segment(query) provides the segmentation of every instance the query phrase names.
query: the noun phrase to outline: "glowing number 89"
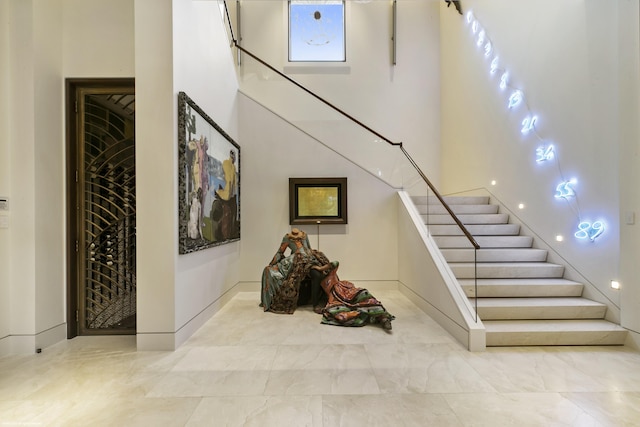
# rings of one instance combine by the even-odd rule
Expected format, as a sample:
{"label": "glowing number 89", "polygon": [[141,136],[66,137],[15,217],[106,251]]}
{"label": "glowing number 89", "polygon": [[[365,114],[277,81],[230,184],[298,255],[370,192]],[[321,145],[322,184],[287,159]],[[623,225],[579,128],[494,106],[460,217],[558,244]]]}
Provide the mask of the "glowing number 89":
{"label": "glowing number 89", "polygon": [[578,224],[578,231],[574,234],[576,238],[583,239],[589,238],[592,242],[603,233],[605,228],[603,222],[597,221],[591,224],[591,223],[585,221]]}

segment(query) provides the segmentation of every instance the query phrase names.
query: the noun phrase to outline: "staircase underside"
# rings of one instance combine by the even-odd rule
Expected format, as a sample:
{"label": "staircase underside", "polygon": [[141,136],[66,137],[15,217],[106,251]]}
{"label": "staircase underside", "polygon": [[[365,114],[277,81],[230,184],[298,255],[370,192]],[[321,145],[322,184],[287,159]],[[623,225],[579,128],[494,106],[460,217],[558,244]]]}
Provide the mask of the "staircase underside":
{"label": "staircase underside", "polygon": [[481,249],[474,251],[468,240],[436,199],[415,196],[413,200],[427,227],[472,305],[477,304],[478,314],[486,329],[486,346],[623,345],[627,335],[627,330],[614,323],[605,320],[607,305],[582,297],[584,284],[564,278],[564,266],[547,262],[547,250],[533,248],[533,237],[521,235],[519,225],[509,223],[508,214],[500,213],[498,205],[489,204],[489,197],[445,197],[447,203],[480,245]]}

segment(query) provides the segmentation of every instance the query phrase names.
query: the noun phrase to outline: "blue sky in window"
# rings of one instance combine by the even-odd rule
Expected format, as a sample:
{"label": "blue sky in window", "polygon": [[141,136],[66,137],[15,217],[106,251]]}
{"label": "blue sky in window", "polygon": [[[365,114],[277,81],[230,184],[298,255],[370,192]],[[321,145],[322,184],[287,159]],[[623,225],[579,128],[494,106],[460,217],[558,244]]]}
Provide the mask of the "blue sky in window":
{"label": "blue sky in window", "polygon": [[314,4],[310,2],[297,3],[292,1],[290,5],[289,61],[345,61],[344,10],[344,6],[341,1],[331,2],[321,2]]}

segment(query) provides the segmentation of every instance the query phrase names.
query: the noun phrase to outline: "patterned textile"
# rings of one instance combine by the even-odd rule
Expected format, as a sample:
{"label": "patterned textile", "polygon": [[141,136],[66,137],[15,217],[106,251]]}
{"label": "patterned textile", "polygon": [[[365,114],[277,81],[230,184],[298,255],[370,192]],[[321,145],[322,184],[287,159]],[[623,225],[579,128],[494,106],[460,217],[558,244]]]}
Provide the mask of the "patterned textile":
{"label": "patterned textile", "polygon": [[[284,236],[281,245],[268,266],[264,268],[262,278],[261,305],[264,310],[284,314],[293,314],[298,304],[299,291],[301,282],[307,278],[312,267],[328,264],[330,262],[322,252],[311,249],[306,233],[294,228],[291,233]],[[284,253],[288,249],[292,252],[286,257]]]}
{"label": "patterned textile", "polygon": [[357,288],[353,283],[346,281],[342,281],[337,277],[337,263],[333,263],[336,267],[332,269],[321,283],[322,287],[328,295],[328,302],[323,311],[322,323],[341,326],[363,326],[370,323],[383,323],[395,319],[384,307],[367,289],[361,288]]}

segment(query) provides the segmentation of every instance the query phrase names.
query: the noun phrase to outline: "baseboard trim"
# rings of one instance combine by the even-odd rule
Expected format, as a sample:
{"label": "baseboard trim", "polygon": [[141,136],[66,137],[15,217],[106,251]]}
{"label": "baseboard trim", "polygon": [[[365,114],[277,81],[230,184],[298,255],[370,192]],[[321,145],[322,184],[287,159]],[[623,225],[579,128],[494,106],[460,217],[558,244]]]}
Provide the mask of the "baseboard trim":
{"label": "baseboard trim", "polygon": [[24,355],[33,354],[66,339],[66,322],[35,334],[9,335],[0,339],[0,357],[10,355]]}

